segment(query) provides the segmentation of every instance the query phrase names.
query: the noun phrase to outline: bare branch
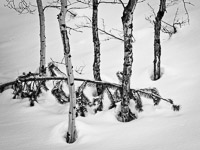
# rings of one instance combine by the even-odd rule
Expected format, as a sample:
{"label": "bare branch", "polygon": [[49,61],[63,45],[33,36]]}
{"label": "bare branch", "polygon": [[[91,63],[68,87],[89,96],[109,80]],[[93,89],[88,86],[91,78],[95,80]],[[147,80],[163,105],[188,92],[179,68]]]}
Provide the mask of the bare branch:
{"label": "bare branch", "polygon": [[[180,27],[188,22],[189,20],[188,21],[189,17],[188,19],[189,15],[187,18],[187,20],[182,20],[184,19],[180,20],[178,17],[178,14],[179,10],[177,7],[177,10],[176,10],[172,24],[171,24],[167,22],[162,20],[162,24],[163,23],[165,24],[161,26],[161,30],[164,34],[165,33],[169,34],[169,38],[170,37],[177,32],[177,28],[176,25],[179,25]],[[153,14],[147,17],[144,18],[151,23],[153,26],[154,24],[154,18],[156,15],[154,10],[152,6],[148,3],[148,5],[153,13]],[[174,5],[178,3],[178,0],[172,0],[168,3],[171,5]]]}
{"label": "bare branch", "polygon": [[153,16],[151,14],[150,16],[146,16],[145,19],[146,20],[151,24],[153,25],[154,24],[154,20],[150,18]]}
{"label": "bare branch", "polygon": [[33,14],[35,11],[36,10],[31,8],[33,5],[29,2],[28,4],[25,0],[21,0],[18,4],[18,5],[15,4],[15,0],[6,0],[7,4],[6,4],[3,6],[10,8],[8,9],[13,9],[20,14],[27,14],[28,13]]}
{"label": "bare branch", "polygon": [[153,7],[148,3],[147,4],[150,8],[154,16],[156,16],[156,14]]}
{"label": "bare branch", "polygon": [[182,0],[184,6],[185,12],[187,16],[187,21],[189,25],[190,19],[190,18],[186,5],[187,4],[194,6],[192,3],[188,2],[187,2],[184,0]]}
{"label": "bare branch", "polygon": [[110,32],[108,32],[99,28],[98,29],[99,31],[108,35],[114,38],[115,39],[122,41],[123,41],[125,40],[112,34],[110,30]]}
{"label": "bare branch", "polygon": [[[82,73],[83,75],[83,70],[85,67],[85,65],[78,67],[76,67],[75,72],[76,72],[81,75]],[[63,61],[64,57],[61,62],[55,61],[51,58],[50,58],[53,64],[58,64],[65,65],[65,63],[63,63]],[[58,69],[58,67],[55,68]],[[64,74],[63,71],[62,73]],[[61,72],[61,71],[60,70],[60,72]]]}
{"label": "bare branch", "polygon": [[64,65],[66,64],[62,62],[64,61],[59,62],[55,61],[51,58],[50,58],[53,63],[55,63]]}
{"label": "bare branch", "polygon": [[125,7],[125,6],[123,2],[121,1],[123,0],[119,0],[119,1],[123,7],[124,9]]}
{"label": "bare branch", "polygon": [[[1,93],[6,90],[9,89],[13,88],[13,87],[16,83],[17,82],[21,82],[38,81],[47,81],[54,80],[52,81],[58,80],[62,80],[67,81],[68,78],[66,77],[34,77],[36,76],[32,77],[20,76],[22,77],[18,77],[18,79],[14,81],[6,83],[0,85],[0,93]],[[118,88],[122,88],[122,85],[115,83],[108,82],[104,81],[99,81],[86,79],[78,78],[74,78],[75,81],[79,81],[92,83],[101,85],[114,87]],[[141,89],[129,89],[132,91],[138,92],[146,94],[150,95],[148,94],[152,94],[151,95],[165,101],[171,104],[173,104],[173,101],[170,99],[163,98],[160,96],[154,93],[150,93]]]}
{"label": "bare branch", "polygon": [[109,1],[104,1],[100,0],[99,3],[100,4],[120,4],[122,3],[117,0]]}
{"label": "bare branch", "polygon": [[84,7],[72,7],[68,9],[68,11],[74,9],[85,9],[90,7],[88,6]]}
{"label": "bare branch", "polygon": [[173,23],[174,24],[177,19],[176,20],[178,13],[179,9],[177,8],[174,18]]}
{"label": "bare branch", "polygon": [[147,1],[145,0],[140,0],[136,3],[141,3]]}
{"label": "bare branch", "polygon": [[[122,4],[123,3],[122,7],[124,5],[125,3],[124,4],[121,0],[121,2],[118,0],[113,0],[109,1],[105,0],[106,1],[100,0],[99,0],[98,4]],[[77,0],[77,2],[87,5],[91,7],[92,7],[92,1],[90,0]],[[144,1],[145,1],[146,0],[144,0]]]}
{"label": "bare branch", "polygon": [[185,2],[187,1],[183,0],[185,4],[190,4],[188,5],[196,6],[190,2]]}
{"label": "bare branch", "polygon": [[175,5],[179,3],[179,0],[167,0],[166,5],[168,7]]}
{"label": "bare branch", "polygon": [[68,30],[70,35],[71,34],[71,30],[74,31],[82,33],[84,31],[79,30],[79,28],[74,28],[67,26],[66,27]]}
{"label": "bare branch", "polygon": [[61,61],[62,64],[65,58],[64,56]]}
{"label": "bare branch", "polygon": [[85,64],[84,66],[76,67],[75,72],[81,75],[83,74],[83,71],[85,67]]}
{"label": "bare branch", "polygon": [[[111,32],[113,30],[108,31],[106,31],[105,26],[104,20],[102,18],[102,21],[103,29],[99,28],[98,29],[102,34],[106,34],[112,38],[105,39],[107,40],[104,41],[111,39],[116,39],[122,41],[124,41],[122,37],[121,39],[122,35],[121,37],[119,33],[119,35],[119,37],[115,35],[112,33]],[[87,16],[81,16],[84,17],[86,20],[86,24],[77,25],[77,28],[92,28],[91,23],[92,25],[92,21],[91,18],[90,18]],[[115,30],[117,31],[116,29],[112,29]],[[121,30],[120,32],[122,32]],[[118,31],[119,32],[119,29]]]}
{"label": "bare branch", "polygon": [[92,23],[92,19],[87,16],[85,16],[85,15],[81,17],[85,18],[87,23],[85,24],[91,24]]}
{"label": "bare branch", "polygon": [[91,0],[78,0],[76,1],[82,4],[88,5],[88,6],[92,7],[92,6],[91,2],[92,4]]}
{"label": "bare branch", "polygon": [[48,5],[44,7],[43,10],[44,11],[48,8],[55,8],[60,10],[61,6],[52,5]]}
{"label": "bare branch", "polygon": [[[99,31],[110,36],[110,37],[114,37],[113,38],[121,41],[125,41],[121,38],[116,36],[111,33],[99,28],[98,29]],[[76,25],[80,28],[92,28],[92,26],[86,25],[79,25],[81,26]]]}
{"label": "bare branch", "polygon": [[171,27],[172,27],[174,26],[162,20],[162,24],[163,23]]}

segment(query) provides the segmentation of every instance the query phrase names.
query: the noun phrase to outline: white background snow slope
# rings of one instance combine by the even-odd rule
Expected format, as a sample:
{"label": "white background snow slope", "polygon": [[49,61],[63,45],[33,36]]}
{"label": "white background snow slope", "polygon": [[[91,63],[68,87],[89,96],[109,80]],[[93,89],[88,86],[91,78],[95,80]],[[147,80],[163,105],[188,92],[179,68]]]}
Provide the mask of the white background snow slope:
{"label": "white background snow slope", "polygon": [[[157,81],[151,81],[150,78],[153,62],[153,27],[144,18],[151,12],[146,4],[138,4],[134,16],[134,34],[136,41],[133,46],[133,55],[134,59],[131,83],[132,88],[157,87],[164,98],[172,98],[176,104],[180,104],[182,108],[180,112],[173,112],[168,104],[161,102],[159,106],[154,107],[152,101],[147,99],[142,99],[144,104],[144,111],[138,114],[138,119],[125,124],[117,121],[115,115],[117,110],[114,109],[92,114],[85,118],[79,116],[76,120],[78,139],[74,144],[67,144],[64,137],[66,133],[68,124],[68,105],[60,105],[49,92],[43,94],[39,99],[39,103],[30,108],[28,99],[12,99],[12,90],[8,90],[0,95],[0,150],[95,150],[157,150],[196,150],[200,149],[200,72],[200,32],[199,28],[200,2],[196,0],[190,0],[195,6],[188,5],[188,9],[190,16],[190,24],[178,29],[178,32],[169,39],[167,36],[162,34],[162,66],[164,73],[161,79]],[[5,1],[0,1],[0,83],[13,80],[23,72],[36,71],[39,64],[39,26],[37,12],[32,15],[20,15],[15,12],[4,7]],[[85,65],[82,78],[92,78],[93,46],[92,41],[91,32],[88,28],[83,34],[71,32],[70,41],[74,68]],[[113,40],[106,42],[101,41],[102,60],[101,68],[103,79],[112,82],[118,82],[115,73],[122,69],[123,59],[123,43]],[[63,56],[63,52],[56,15],[59,14],[57,10],[50,9],[46,11],[47,31],[47,61],[49,62],[51,58],[57,61],[61,60]],[[108,26],[116,28],[121,28],[121,23],[120,19],[122,12],[121,6],[108,6],[102,5],[99,10],[100,14],[100,18],[105,18],[105,22]],[[169,21],[173,19],[177,6],[168,9],[167,13],[164,19]],[[156,11],[159,5],[152,4]],[[184,12],[182,9],[179,16],[184,16]],[[91,12],[81,11],[82,14]],[[78,78],[78,73],[74,75]]]}

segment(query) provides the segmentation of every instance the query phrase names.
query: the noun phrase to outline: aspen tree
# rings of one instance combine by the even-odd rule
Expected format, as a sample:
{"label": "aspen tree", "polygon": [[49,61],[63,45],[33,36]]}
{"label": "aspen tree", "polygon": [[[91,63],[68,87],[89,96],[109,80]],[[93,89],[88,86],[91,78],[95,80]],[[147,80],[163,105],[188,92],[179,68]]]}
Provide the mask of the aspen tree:
{"label": "aspen tree", "polygon": [[39,73],[42,74],[46,74],[46,44],[45,29],[45,19],[43,7],[42,0],[36,0],[37,4],[38,11],[39,15],[40,29],[40,62]]}
{"label": "aspen tree", "polygon": [[154,75],[153,79],[156,80],[158,80],[161,76],[161,44],[160,39],[161,23],[162,19],[166,10],[166,0],[160,0],[160,3],[159,10],[156,17],[155,16],[154,27],[154,62],[153,60],[154,64]]}
{"label": "aspen tree", "polygon": [[122,93],[121,110],[117,117],[118,120],[122,122],[127,122],[137,118],[136,117],[135,114],[132,113],[129,107],[130,95],[129,97],[130,91],[130,80],[132,73],[133,54],[132,50],[133,36],[132,32],[133,30],[133,23],[132,25],[133,19],[133,13],[135,9],[137,2],[137,0],[129,0],[127,6],[126,4],[126,8],[122,2],[124,9],[122,19],[123,28],[124,38],[124,60],[123,69],[122,88]]}
{"label": "aspen tree", "polygon": [[70,99],[69,117],[68,130],[66,138],[66,142],[68,143],[72,143],[76,141],[77,137],[77,133],[75,124],[76,112],[76,97],[74,81],[73,68],[71,60],[70,47],[68,34],[66,25],[65,21],[67,10],[67,0],[61,0],[61,10],[59,14],[58,13],[58,18],[60,29],[62,41],[63,42],[64,54],[66,69],[68,80],[67,79],[69,89]]}

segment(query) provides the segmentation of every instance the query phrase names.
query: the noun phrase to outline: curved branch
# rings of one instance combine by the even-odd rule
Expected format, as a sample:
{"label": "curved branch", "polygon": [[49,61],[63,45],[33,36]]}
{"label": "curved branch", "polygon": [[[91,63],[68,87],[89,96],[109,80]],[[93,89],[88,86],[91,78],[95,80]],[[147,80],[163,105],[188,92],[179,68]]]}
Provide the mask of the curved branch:
{"label": "curved branch", "polygon": [[[38,81],[43,81],[60,80],[66,80],[66,82],[68,78],[66,77],[27,77],[29,78],[23,77],[19,77],[17,80],[6,83],[0,85],[0,93],[1,93],[6,90],[11,88],[15,83],[19,81],[21,82]],[[114,87],[118,88],[122,88],[122,85],[120,84],[114,83],[103,81],[99,81],[87,79],[78,78],[74,78],[75,81],[78,81],[91,83],[105,85]],[[163,98],[155,94],[151,93],[154,96],[163,100],[167,102],[172,103],[171,100]],[[143,91],[139,89],[138,90],[132,89],[129,90],[134,90],[134,91],[143,93],[147,94],[151,94],[150,93]]]}

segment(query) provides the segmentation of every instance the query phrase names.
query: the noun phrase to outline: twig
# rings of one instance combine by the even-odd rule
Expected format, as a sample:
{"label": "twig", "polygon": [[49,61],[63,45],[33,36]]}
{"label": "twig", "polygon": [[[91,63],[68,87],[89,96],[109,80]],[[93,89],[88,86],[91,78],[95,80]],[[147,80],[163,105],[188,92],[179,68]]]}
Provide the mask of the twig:
{"label": "twig", "polygon": [[87,0],[77,0],[77,2],[87,5],[91,7],[92,6],[91,1],[92,0],[85,1]]}
{"label": "twig", "polygon": [[58,6],[48,5],[44,7],[43,10],[44,11],[48,8],[53,8],[60,9],[61,7],[62,6]]}
{"label": "twig", "polygon": [[153,7],[148,3],[147,4],[150,8],[153,13],[153,14],[155,18],[156,14]]}
{"label": "twig", "polygon": [[140,0],[136,3],[141,3],[147,0]]}
{"label": "twig", "polygon": [[169,100],[171,99],[166,99],[159,96],[153,93],[145,92],[141,90],[134,90],[137,92],[146,93],[144,94],[149,94],[153,95],[153,96],[163,100],[172,104],[173,104],[173,101]]}
{"label": "twig", "polygon": [[125,6],[123,2],[121,1],[123,0],[119,0],[119,1],[123,7],[124,9],[125,7]]}
{"label": "twig", "polygon": [[75,72],[76,72],[81,75],[82,73],[83,75],[83,69],[85,68],[85,64],[84,66],[80,66],[78,69],[76,66]]}
{"label": "twig", "polygon": [[[102,29],[98,28],[99,31],[108,35],[114,38],[115,39],[122,41],[125,41],[123,39],[116,36]],[[80,27],[79,25],[79,28],[83,27],[84,28],[92,28],[92,26],[85,25],[81,25]]]}
{"label": "twig", "polygon": [[82,33],[84,31],[78,30],[80,28],[74,28],[67,26],[65,27],[69,30],[69,34],[71,34],[71,30],[74,31]]}
{"label": "twig", "polygon": [[173,26],[175,22],[178,14],[179,9],[177,8],[174,18],[173,23]]}
{"label": "twig", "polygon": [[63,61],[59,62],[55,61],[51,58],[50,58],[53,63],[55,63],[65,65],[65,63],[61,62]]}
{"label": "twig", "polygon": [[188,25],[190,21],[190,18],[186,5],[187,4],[194,6],[192,3],[188,2],[187,2],[184,0],[182,0],[183,2],[184,7],[186,15],[187,15]]}
{"label": "twig", "polygon": [[21,0],[18,4],[18,6],[16,6],[15,1],[16,0],[6,0],[7,4],[4,5],[4,6],[9,8],[12,9],[13,9],[20,14],[27,14],[28,13],[33,14],[35,11],[35,9],[31,9],[32,4],[31,3],[27,3],[25,0]]}
{"label": "twig", "polygon": [[117,0],[109,1],[104,1],[100,0],[99,3],[100,4],[120,4],[122,3]]}

